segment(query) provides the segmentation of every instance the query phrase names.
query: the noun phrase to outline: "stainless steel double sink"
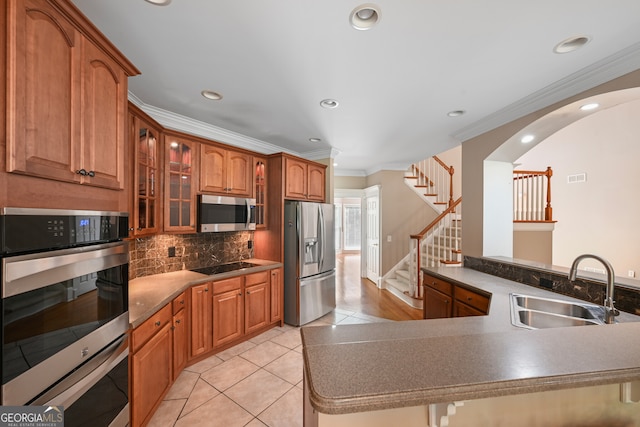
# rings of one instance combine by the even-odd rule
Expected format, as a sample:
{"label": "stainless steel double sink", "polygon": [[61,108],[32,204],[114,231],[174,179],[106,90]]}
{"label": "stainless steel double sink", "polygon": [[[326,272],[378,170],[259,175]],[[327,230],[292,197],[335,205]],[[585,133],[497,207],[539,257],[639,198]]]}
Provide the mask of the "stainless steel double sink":
{"label": "stainless steel double sink", "polygon": [[511,312],[511,320],[513,325],[524,328],[531,329],[538,329],[576,326],[601,325],[605,323],[605,310],[603,306],[582,302],[577,302],[512,293],[510,294]]}

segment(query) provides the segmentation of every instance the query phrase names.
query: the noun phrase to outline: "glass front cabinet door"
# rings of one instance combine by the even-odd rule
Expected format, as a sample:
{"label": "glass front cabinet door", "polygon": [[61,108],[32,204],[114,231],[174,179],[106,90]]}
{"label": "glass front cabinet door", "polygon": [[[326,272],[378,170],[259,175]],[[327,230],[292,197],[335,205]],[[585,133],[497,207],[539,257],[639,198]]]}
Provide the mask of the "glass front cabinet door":
{"label": "glass front cabinet door", "polygon": [[188,233],[196,231],[196,200],[195,186],[193,180],[196,175],[195,166],[197,162],[197,143],[185,139],[166,135],[165,140],[165,195],[164,230],[170,232],[177,232]]}
{"label": "glass front cabinet door", "polygon": [[254,157],[255,173],[255,188],[256,210],[256,228],[266,228],[266,193],[267,189],[266,182],[266,159],[257,157]]}
{"label": "glass front cabinet door", "polygon": [[160,132],[143,120],[135,116],[131,116],[135,160],[134,177],[134,192],[133,214],[130,223],[132,234],[136,236],[155,234],[159,231],[161,202],[160,198],[161,180],[161,163],[160,159],[161,149]]}

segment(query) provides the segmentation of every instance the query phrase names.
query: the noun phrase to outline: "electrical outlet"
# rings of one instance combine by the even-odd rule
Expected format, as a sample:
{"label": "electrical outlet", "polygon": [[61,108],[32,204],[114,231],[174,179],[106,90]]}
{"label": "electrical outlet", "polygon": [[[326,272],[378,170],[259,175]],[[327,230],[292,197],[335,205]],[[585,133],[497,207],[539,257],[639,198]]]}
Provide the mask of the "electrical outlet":
{"label": "electrical outlet", "polygon": [[392,242],[392,235],[387,235],[387,242]]}
{"label": "electrical outlet", "polygon": [[634,278],[635,276],[635,271],[633,270],[629,270],[628,273],[628,277],[630,277]]}
{"label": "electrical outlet", "polygon": [[176,255],[176,248],[172,246],[168,248],[168,257],[175,257]]}
{"label": "electrical outlet", "polygon": [[551,289],[553,288],[553,281],[549,279],[541,278],[540,277],[539,284],[540,286],[544,288]]}

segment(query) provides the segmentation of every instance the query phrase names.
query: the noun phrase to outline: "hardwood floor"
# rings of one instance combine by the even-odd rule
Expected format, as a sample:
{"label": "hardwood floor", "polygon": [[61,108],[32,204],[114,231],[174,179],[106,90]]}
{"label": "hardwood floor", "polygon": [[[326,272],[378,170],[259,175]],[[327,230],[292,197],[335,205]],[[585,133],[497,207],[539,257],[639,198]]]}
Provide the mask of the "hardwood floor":
{"label": "hardwood floor", "polygon": [[422,311],[411,307],[399,300],[385,289],[378,289],[374,283],[367,279],[360,277],[360,254],[338,254],[336,261],[336,305],[339,309],[363,313],[392,320],[415,320],[422,319]]}

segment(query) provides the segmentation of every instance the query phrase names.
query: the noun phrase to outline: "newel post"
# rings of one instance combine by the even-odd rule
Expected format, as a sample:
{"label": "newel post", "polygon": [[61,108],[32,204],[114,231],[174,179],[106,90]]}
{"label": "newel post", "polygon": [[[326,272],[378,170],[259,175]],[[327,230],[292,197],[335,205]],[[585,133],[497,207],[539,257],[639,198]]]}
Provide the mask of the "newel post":
{"label": "newel post", "polygon": [[553,174],[551,167],[547,167],[546,171],[547,181],[547,203],[545,209],[545,220],[548,221],[552,221],[552,217],[551,196],[551,178]]}
{"label": "newel post", "polygon": [[453,195],[453,183],[454,167],[452,166],[449,167],[450,183],[449,187],[450,189],[450,196],[448,206],[450,207],[452,206],[454,202]]}

